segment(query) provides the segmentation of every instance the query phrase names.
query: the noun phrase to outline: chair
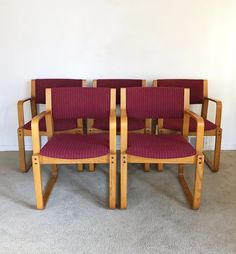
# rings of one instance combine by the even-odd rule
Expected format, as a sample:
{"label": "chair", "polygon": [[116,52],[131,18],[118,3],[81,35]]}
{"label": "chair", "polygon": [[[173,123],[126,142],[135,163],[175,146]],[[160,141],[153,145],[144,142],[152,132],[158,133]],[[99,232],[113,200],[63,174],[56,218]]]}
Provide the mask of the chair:
{"label": "chair", "polygon": [[[58,172],[57,168],[57,164],[76,164],[99,163],[109,163],[109,208],[115,209],[116,203],[116,129],[115,96],[115,90],[105,89],[99,89],[71,87],[69,88],[58,88],[46,89],[46,110],[33,118],[32,123],[33,153],[32,160],[37,209],[43,209],[47,202],[49,196],[56,181]],[[53,127],[56,120],[59,119],[67,120],[80,118],[85,119],[88,117],[102,119],[109,117],[110,121],[109,129],[109,133],[93,134],[77,134],[65,133],[55,134]],[[52,164],[51,176],[44,192],[42,185],[41,164]],[[48,138],[48,142],[41,148],[40,139],[40,134],[39,127],[42,119],[46,119],[46,130]]]}
{"label": "chair", "polygon": [[[93,87],[96,88],[115,88],[116,90],[116,99],[117,107],[121,106],[120,105],[120,90],[121,88],[132,87],[146,87],[146,80],[136,79],[100,79],[96,80],[93,80]],[[130,119],[128,128],[129,132],[136,133],[150,133],[151,131],[151,123],[150,119]],[[90,133],[103,133],[108,131],[109,129],[109,123],[108,119],[88,119],[87,126],[87,131]],[[121,132],[120,131],[120,118],[118,114],[117,121],[117,133]],[[91,163],[89,166],[89,171],[92,172],[95,170],[95,166]],[[149,170],[149,165],[145,165],[144,170],[148,172]]]}
{"label": "chair", "polygon": [[[37,108],[39,104],[45,104],[45,89],[55,87],[79,87],[86,86],[86,80],[76,79],[37,79],[31,81],[31,97],[23,100],[18,101],[17,105],[18,111],[18,133],[19,155],[19,167],[22,172],[26,172],[30,169],[31,165],[31,160],[30,163],[26,163],[25,144],[24,136],[32,136],[31,127],[31,121],[25,123],[24,116],[24,106],[25,102],[30,102],[31,110],[31,117],[37,116],[38,112]],[[66,120],[58,119],[54,124],[55,131],[59,133],[62,132],[72,132],[74,133],[83,131],[83,124],[80,119],[76,120]],[[46,125],[45,121],[41,121],[39,128],[41,137],[46,135]],[[78,165],[78,171],[82,171],[83,169],[82,165]]]}
{"label": "chair", "polygon": [[[121,209],[127,208],[127,173],[128,163],[164,163],[179,164],[178,171],[178,175],[179,181],[193,210],[200,208],[200,201],[204,163],[204,156],[202,152],[204,127],[204,123],[202,118],[194,113],[189,111],[189,89],[177,88],[155,88],[133,88],[121,89],[121,175],[120,179],[121,201]],[[128,135],[127,127],[130,118],[140,118],[138,119],[149,118],[153,119],[162,118],[168,119],[177,118],[184,118],[182,134],[160,135],[144,135],[129,133]],[[184,164],[196,164],[196,169],[193,194],[192,194],[184,177]],[[196,142],[196,148],[193,148],[187,140],[189,129],[189,118],[193,118],[197,125]]]}
{"label": "chair", "polygon": [[[205,153],[205,160],[210,169],[214,172],[216,172],[219,170],[220,160],[221,146],[222,132],[221,123],[222,105],[221,101],[209,98],[208,95],[208,84],[207,80],[181,79],[162,79],[153,81],[153,86],[164,87],[179,87],[190,88],[190,104],[201,104],[201,116],[203,117],[205,129],[204,130],[204,136],[215,136],[215,143],[214,158],[212,163]],[[183,119],[158,119],[158,129],[161,133],[168,132],[177,132],[175,131],[181,132],[182,125]],[[208,105],[209,101],[214,102],[216,105],[215,121],[214,123],[208,120],[207,121],[208,111]],[[194,121],[190,119],[190,129],[189,136],[196,136],[196,125]],[[162,165],[159,165],[159,170],[162,171],[163,169]]]}

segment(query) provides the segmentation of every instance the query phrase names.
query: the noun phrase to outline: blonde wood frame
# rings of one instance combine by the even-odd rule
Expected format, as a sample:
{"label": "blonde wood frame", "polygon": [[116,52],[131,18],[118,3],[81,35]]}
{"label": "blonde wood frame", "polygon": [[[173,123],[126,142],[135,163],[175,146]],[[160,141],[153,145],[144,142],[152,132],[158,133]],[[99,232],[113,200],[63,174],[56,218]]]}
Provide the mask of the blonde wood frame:
{"label": "blonde wood frame", "polygon": [[[54,134],[53,123],[51,111],[51,89],[46,89],[46,111],[43,112],[36,116],[32,120],[32,129],[33,151],[32,161],[33,167],[34,182],[36,198],[36,205],[37,209],[44,209],[51,193],[54,185],[57,179],[58,171],[57,164],[73,164],[96,163],[109,163],[109,208],[114,209],[116,206],[116,115],[115,110],[116,104],[115,89],[111,89],[110,97],[111,99],[110,106],[109,129],[110,133],[109,144],[110,149],[109,154],[102,156],[93,158],[85,159],[72,160],[48,157],[40,155],[41,143],[40,139],[39,122],[42,118],[46,118],[46,122],[47,136],[49,140]],[[44,190],[43,189],[42,184],[41,165],[50,163],[52,168],[51,172],[51,176]]]}
{"label": "blonde wood frame", "polygon": [[[105,130],[99,129],[93,127],[94,125],[94,119],[88,119],[87,122],[87,132],[92,134],[97,133],[106,133],[109,131]],[[145,127],[146,128],[132,131],[128,131],[131,133],[151,133],[152,125],[152,120],[150,119],[145,119]],[[94,172],[95,170],[95,165],[93,164],[89,164],[89,172]],[[144,167],[144,171],[148,172],[150,171],[149,167],[150,168],[148,164],[145,164]],[[97,80],[93,80],[92,85],[93,88],[97,88]],[[147,87],[147,83],[146,80],[142,80],[142,87]]]}
{"label": "blonde wood frame", "polygon": [[[207,119],[209,102],[211,102],[215,103],[216,107],[215,120],[216,129],[209,130],[205,130],[204,132],[204,136],[214,136],[215,138],[215,142],[214,157],[212,162],[205,154],[205,161],[208,166],[211,170],[213,172],[219,172],[220,162],[221,147],[222,133],[221,123],[222,109],[222,102],[219,100],[213,99],[208,97],[208,81],[204,79],[203,84],[203,99],[201,112],[201,116],[203,119]],[[159,133],[165,134],[166,133],[175,133],[179,131],[177,131],[163,128],[163,119],[158,119],[158,129]],[[158,80],[153,80],[153,86],[157,87],[158,85]],[[163,171],[163,165],[158,165],[158,171]],[[189,132],[189,136],[196,136],[196,132]]]}
{"label": "blonde wood frame", "polygon": [[[31,167],[31,161],[27,162],[26,160],[25,143],[24,137],[27,136],[32,136],[32,131],[24,128],[25,121],[24,120],[24,105],[26,102],[30,102],[31,114],[32,118],[36,116],[38,114],[37,107],[35,99],[36,93],[35,80],[31,80],[31,97],[26,99],[20,100],[19,100],[17,104],[18,118],[18,128],[17,132],[18,134],[19,156],[19,168],[21,172],[28,172],[28,171]],[[74,129],[71,129],[63,131],[59,131],[56,133],[83,133],[83,124],[81,124],[81,119],[78,119],[77,124],[78,127]],[[48,132],[44,131],[40,131],[40,136],[46,136]],[[83,171],[83,165],[78,165],[78,171]],[[82,80],[82,87],[86,87],[86,80]]]}
{"label": "blonde wood frame", "polygon": [[[189,203],[192,209],[199,209],[200,205],[200,201],[202,185],[202,181],[204,165],[204,156],[202,152],[203,143],[204,123],[203,118],[199,116],[194,113],[189,111],[189,89],[185,89],[185,108],[183,130],[183,134],[186,138],[188,135],[188,130],[189,120],[191,116],[197,123],[197,130],[196,137],[197,135],[196,148],[196,155],[188,157],[169,159],[155,159],[136,156],[131,155],[127,154],[128,133],[127,128],[128,122],[128,118],[126,110],[126,88],[121,89],[121,152],[121,163],[120,188],[121,192],[120,197],[120,205],[122,209],[127,209],[127,175],[128,163],[159,163],[161,164],[166,163],[179,164],[178,173],[178,178],[181,185]],[[190,190],[186,181],[184,177],[184,164],[195,164],[196,166],[193,193]]]}

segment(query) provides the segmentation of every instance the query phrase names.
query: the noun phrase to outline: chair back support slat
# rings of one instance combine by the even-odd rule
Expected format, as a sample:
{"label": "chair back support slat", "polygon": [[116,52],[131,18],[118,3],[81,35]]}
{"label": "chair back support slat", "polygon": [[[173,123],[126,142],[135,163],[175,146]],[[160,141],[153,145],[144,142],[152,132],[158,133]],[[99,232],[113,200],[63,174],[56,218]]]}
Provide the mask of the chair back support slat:
{"label": "chair back support slat", "polygon": [[34,87],[35,99],[36,103],[41,104],[45,104],[46,99],[45,96],[45,90],[46,88],[65,87],[82,87],[83,83],[83,80],[81,79],[38,79],[34,80]]}
{"label": "chair back support slat", "polygon": [[185,108],[186,110],[185,89],[183,88],[175,88],[165,87],[157,88],[151,87],[153,88],[126,88],[126,106],[127,114],[129,118],[134,118],[141,119],[150,118],[154,119],[159,118],[183,118]]}
{"label": "chair back support slat", "polygon": [[96,87],[99,88],[103,87],[104,88],[116,88],[116,103],[119,104],[120,104],[120,90],[121,88],[136,87],[142,87],[143,85],[143,80],[139,79],[99,79],[97,80],[96,81]]}
{"label": "chair back support slat", "polygon": [[[61,88],[51,88],[51,107],[52,114],[54,119],[66,119],[89,118],[104,119],[109,117],[110,107],[110,89],[106,88],[96,89],[92,88],[65,87]],[[48,97],[47,100],[50,100]]]}
{"label": "chair back support slat", "polygon": [[157,86],[160,87],[174,87],[189,88],[190,90],[190,104],[201,104],[203,103],[204,95],[204,80],[200,79],[158,79],[157,82]]}

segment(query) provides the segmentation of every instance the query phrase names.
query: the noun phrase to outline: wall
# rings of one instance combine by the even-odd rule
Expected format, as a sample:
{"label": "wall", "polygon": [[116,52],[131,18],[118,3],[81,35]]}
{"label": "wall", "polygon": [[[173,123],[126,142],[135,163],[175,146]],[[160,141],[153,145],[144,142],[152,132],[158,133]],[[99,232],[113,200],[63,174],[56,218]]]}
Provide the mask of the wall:
{"label": "wall", "polygon": [[[52,0],[48,1],[24,0],[0,0],[0,84],[1,88],[0,103],[0,150],[17,150],[17,117],[16,104],[17,100],[29,96],[30,79],[34,78],[55,77],[82,78],[90,80],[94,78],[144,78],[148,80],[150,85],[152,79],[159,78],[205,78],[209,80],[209,96],[221,99],[223,103],[223,149],[236,149],[236,140],[235,136],[236,124],[235,116],[236,112],[235,88],[236,72],[236,32],[235,28],[236,20],[236,1],[232,0],[148,0],[144,1],[138,0]],[[211,139],[206,146],[212,147]],[[30,146],[30,139],[26,142]]]}

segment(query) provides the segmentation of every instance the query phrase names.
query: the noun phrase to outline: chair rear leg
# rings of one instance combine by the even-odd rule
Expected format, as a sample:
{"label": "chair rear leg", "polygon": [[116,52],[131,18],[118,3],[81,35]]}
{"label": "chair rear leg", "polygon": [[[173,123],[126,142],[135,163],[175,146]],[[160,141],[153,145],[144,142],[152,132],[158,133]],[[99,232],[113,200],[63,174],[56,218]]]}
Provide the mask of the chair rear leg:
{"label": "chair rear leg", "polygon": [[83,164],[77,164],[77,171],[79,172],[83,172]]}
{"label": "chair rear leg", "polygon": [[109,172],[109,208],[111,209],[115,209],[116,207],[116,155],[110,155]]}
{"label": "chair rear leg", "polygon": [[18,139],[19,155],[19,168],[21,172],[27,172],[29,169],[29,167],[27,168],[26,160],[25,147],[24,134],[23,129],[19,128],[18,131]]}
{"label": "chair rear leg", "polygon": [[89,172],[94,172],[95,170],[95,164],[89,164]]}
{"label": "chair rear leg", "polygon": [[213,167],[212,171],[217,172],[219,171],[220,159],[221,151],[221,147],[222,133],[222,129],[220,129],[222,128],[218,129],[216,134],[215,141],[215,145],[214,158]]}
{"label": "chair rear leg", "polygon": [[144,172],[150,172],[150,164],[149,163],[145,163],[144,166]]}
{"label": "chair rear leg", "polygon": [[121,155],[121,166],[120,175],[120,205],[121,209],[126,209],[127,207],[127,172],[127,155]]}
{"label": "chair rear leg", "polygon": [[32,156],[33,172],[34,179],[34,183],[36,198],[36,205],[37,209],[44,209],[43,191],[42,184],[41,168],[39,162],[39,157],[37,156]]}
{"label": "chair rear leg", "polygon": [[160,163],[158,164],[157,165],[157,171],[159,172],[163,172],[164,168],[164,164]]}
{"label": "chair rear leg", "polygon": [[204,155],[198,155],[197,158],[195,174],[194,189],[193,194],[193,198],[192,209],[197,210],[195,209],[199,209],[200,205],[201,195],[202,186],[202,182],[204,167]]}

